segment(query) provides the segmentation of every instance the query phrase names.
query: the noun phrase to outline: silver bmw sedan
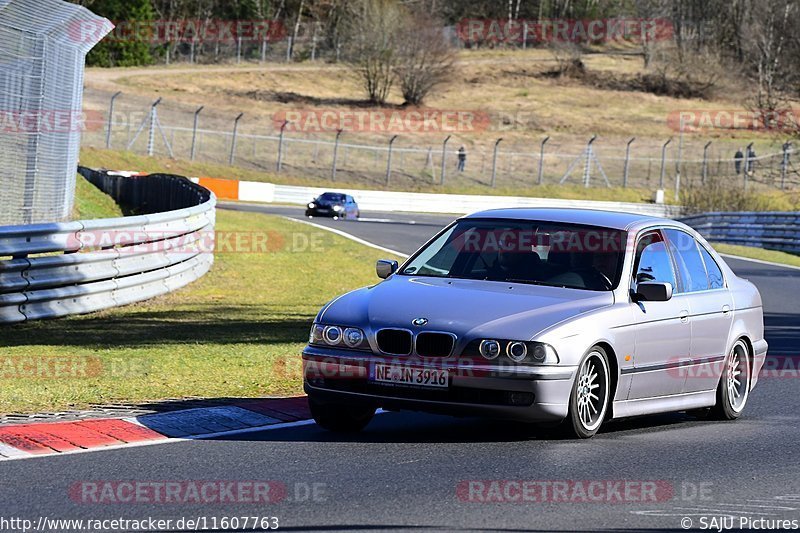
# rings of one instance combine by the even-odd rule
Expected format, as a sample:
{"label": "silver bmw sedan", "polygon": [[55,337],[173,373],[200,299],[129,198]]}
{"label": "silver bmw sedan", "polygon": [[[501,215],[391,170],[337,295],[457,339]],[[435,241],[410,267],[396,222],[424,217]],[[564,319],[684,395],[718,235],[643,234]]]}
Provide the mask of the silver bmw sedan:
{"label": "silver bmw sedan", "polygon": [[560,423],[578,438],[592,437],[607,419],[674,411],[710,410],[717,418],[732,420],[740,417],[766,357],[761,298],[754,284],[737,277],[707,242],[690,227],[675,221],[632,214],[577,209],[505,209],[480,212],[454,221],[402,264],[379,260],[376,271],[382,282],[343,295],[326,304],[314,320],[308,346],[303,350],[304,384],[316,423],[331,431],[359,431],[369,423],[377,409],[422,411],[460,416],[486,416],[525,422]]}

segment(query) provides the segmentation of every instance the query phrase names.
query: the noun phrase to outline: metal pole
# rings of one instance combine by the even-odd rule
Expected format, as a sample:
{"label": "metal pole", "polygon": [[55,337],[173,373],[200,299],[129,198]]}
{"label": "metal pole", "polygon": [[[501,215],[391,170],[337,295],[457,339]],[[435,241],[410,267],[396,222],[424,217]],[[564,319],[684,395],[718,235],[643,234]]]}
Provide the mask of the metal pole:
{"label": "metal pole", "polygon": [[631,148],[631,144],[635,141],[636,137],[633,137],[627,142],[623,173],[623,188],[626,188],[628,186],[629,170],[630,152]]}
{"label": "metal pole", "polygon": [[680,197],[681,173],[682,152],[683,146],[684,123],[684,119],[683,114],[681,114],[680,121],[680,128],[678,149],[678,153],[676,163],[675,190],[674,197],[677,202]]}
{"label": "metal pole", "polygon": [[244,113],[240,113],[236,118],[234,123],[234,127],[232,137],[231,150],[229,160],[229,165],[233,167],[235,159],[235,154],[237,142],[238,127],[240,119],[243,117]]}
{"label": "metal pole", "polygon": [[713,141],[709,141],[709,142],[705,144],[704,149],[703,156],[702,173],[701,180],[702,184],[705,184],[707,177],[708,164],[707,163],[708,150]]}
{"label": "metal pole", "polygon": [[289,36],[288,39],[287,51],[286,56],[286,63],[291,62],[292,54],[293,43],[293,39],[292,36]]}
{"label": "metal pole", "polygon": [[280,131],[278,148],[278,152],[276,170],[279,174],[282,170],[283,150],[284,133],[285,129],[289,122],[288,120],[284,120],[281,126]]}
{"label": "metal pole", "polygon": [[446,149],[448,141],[451,139],[451,135],[448,135],[443,142],[442,152],[441,171],[440,183],[442,186],[445,184],[446,168]]}
{"label": "metal pole", "polygon": [[190,156],[190,160],[195,160],[196,155],[197,133],[199,122],[199,114],[203,111],[204,107],[203,105],[196,110],[194,114],[193,131],[192,139]]}
{"label": "metal pole", "polygon": [[751,160],[752,147],[754,143],[751,142],[747,147],[745,151],[745,160],[744,177],[744,181],[743,186],[745,191],[747,191],[748,185],[748,180],[749,176],[748,175],[752,164],[754,167],[754,161]]}
{"label": "metal pole", "polygon": [[540,148],[540,155],[538,171],[538,184],[541,185],[543,184],[543,165],[544,161],[545,145],[548,141],[550,137],[546,136],[541,143]]}
{"label": "metal pole", "polygon": [[586,153],[586,158],[584,170],[584,187],[586,188],[590,187],[591,171],[591,164],[593,156],[593,143],[596,139],[596,135],[593,135],[587,144]]}
{"label": "metal pole", "polygon": [[106,138],[106,149],[111,149],[111,141],[114,109],[115,105],[115,101],[123,92],[119,91],[112,96],[110,101],[108,121],[107,127]]}
{"label": "metal pole", "polygon": [[338,152],[340,137],[343,131],[340,128],[337,132],[335,140],[333,157],[332,168],[332,181],[336,181],[337,165]]}
{"label": "metal pole", "polygon": [[498,147],[503,138],[498,138],[495,143],[494,147],[493,160],[492,176],[491,183],[491,187],[495,188],[496,180],[497,161],[498,151]]}
{"label": "metal pole", "polygon": [[672,137],[666,141],[662,147],[661,167],[660,174],[659,189],[663,189],[665,176],[665,168],[666,154],[667,146],[672,142]]}
{"label": "metal pole", "polygon": [[788,141],[783,144],[783,156],[781,166],[781,190],[785,189],[785,183],[788,166],[789,160],[789,151],[791,147],[791,143]]}
{"label": "metal pole", "polygon": [[154,151],[155,126],[157,119],[157,107],[163,99],[159,97],[151,106],[150,120],[150,124],[147,153],[152,158]]}
{"label": "metal pole", "polygon": [[388,186],[390,182],[390,178],[392,170],[392,156],[393,144],[399,135],[396,135],[391,138],[389,142],[387,162],[386,181],[386,185]]}
{"label": "metal pole", "polygon": [[242,40],[242,38],[240,35],[237,40],[237,64],[240,64],[241,62]]}

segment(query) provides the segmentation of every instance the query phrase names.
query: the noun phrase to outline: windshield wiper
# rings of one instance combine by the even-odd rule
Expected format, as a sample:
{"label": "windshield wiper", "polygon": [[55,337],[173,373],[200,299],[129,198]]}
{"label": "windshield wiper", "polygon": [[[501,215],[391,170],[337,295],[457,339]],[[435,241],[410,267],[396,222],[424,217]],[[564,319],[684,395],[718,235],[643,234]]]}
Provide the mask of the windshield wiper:
{"label": "windshield wiper", "polygon": [[504,282],[525,284],[542,286],[559,287],[559,285],[552,284],[541,281],[527,279],[505,278],[507,279],[498,280]]}

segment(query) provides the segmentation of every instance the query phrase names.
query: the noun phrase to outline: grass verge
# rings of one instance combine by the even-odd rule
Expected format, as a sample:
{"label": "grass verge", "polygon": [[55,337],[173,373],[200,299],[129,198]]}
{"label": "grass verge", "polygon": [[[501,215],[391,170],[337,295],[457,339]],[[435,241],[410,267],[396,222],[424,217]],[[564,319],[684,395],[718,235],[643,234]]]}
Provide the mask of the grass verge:
{"label": "grass verge", "polygon": [[35,412],[85,408],[91,404],[134,403],[171,398],[206,397],[251,397],[301,392],[301,365],[299,356],[314,315],[327,300],[348,290],[375,282],[374,261],[387,254],[299,223],[265,215],[219,211],[217,232],[245,232],[245,244],[261,236],[259,250],[251,253],[218,253],[214,269],[203,279],[175,293],[143,303],[86,316],[3,327],[4,348],[0,360],[0,412]]}
{"label": "grass verge", "polygon": [[120,208],[111,197],[105,194],[90,183],[83,176],[77,175],[76,186],[75,205],[73,211],[73,220],[81,220],[118,217],[124,216]]}
{"label": "grass verge", "polygon": [[551,185],[516,187],[501,186],[493,188],[477,184],[443,186],[419,183],[409,186],[386,186],[382,184],[369,185],[363,182],[349,182],[345,180],[339,180],[334,184],[327,180],[283,173],[279,174],[211,163],[144,156],[130,152],[111,151],[93,148],[84,148],[81,152],[81,164],[93,168],[102,168],[118,170],[129,170],[153,173],[158,172],[166,172],[180,175],[234,179],[245,181],[266,182],[289,185],[333,188],[370,189],[416,192],[468,194],[487,196],[514,196],[641,203],[651,201],[652,192],[642,189],[616,187],[612,188],[600,187],[586,188],[581,185]]}
{"label": "grass verge", "polygon": [[793,266],[800,267],[800,256],[794,255],[789,253],[752,247],[724,244],[713,244],[713,247],[720,253],[753,259]]}

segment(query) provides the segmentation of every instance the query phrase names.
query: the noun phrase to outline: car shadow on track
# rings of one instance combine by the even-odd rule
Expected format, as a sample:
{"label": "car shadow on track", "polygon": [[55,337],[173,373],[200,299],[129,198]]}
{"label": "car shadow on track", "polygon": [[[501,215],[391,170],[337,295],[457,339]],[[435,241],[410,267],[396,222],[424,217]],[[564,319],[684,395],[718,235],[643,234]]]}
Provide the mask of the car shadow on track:
{"label": "car shadow on track", "polygon": [[[563,426],[547,427],[476,418],[457,418],[437,415],[407,412],[393,413],[378,414],[365,430],[353,434],[328,432],[315,424],[219,437],[218,440],[291,442],[352,442],[375,443],[451,443],[514,442],[538,440],[547,441],[574,440]],[[683,413],[668,413],[607,422],[594,439],[619,438],[627,435],[666,431],[673,428],[682,428],[711,423]]]}

